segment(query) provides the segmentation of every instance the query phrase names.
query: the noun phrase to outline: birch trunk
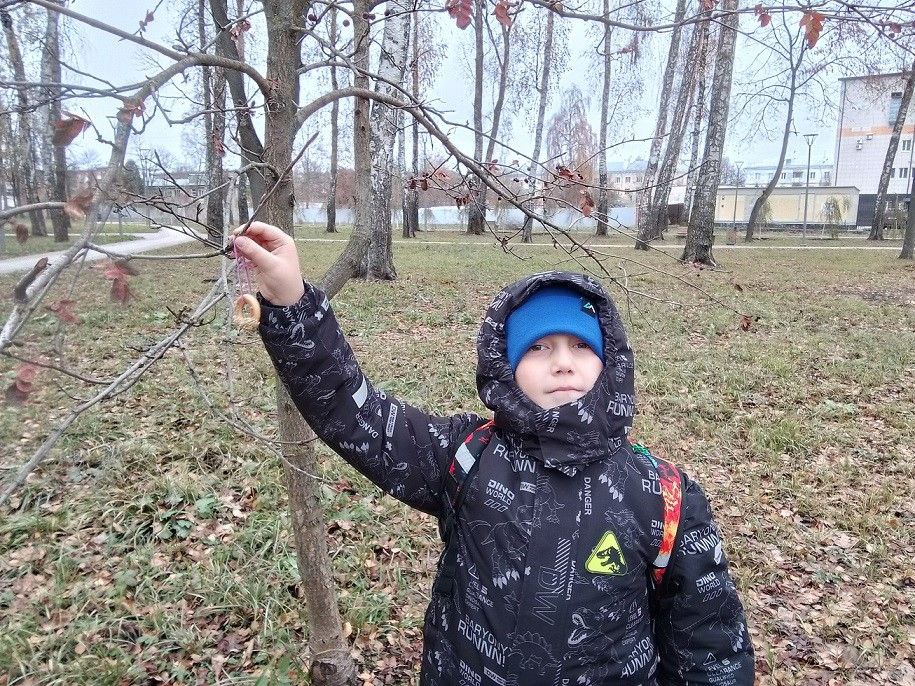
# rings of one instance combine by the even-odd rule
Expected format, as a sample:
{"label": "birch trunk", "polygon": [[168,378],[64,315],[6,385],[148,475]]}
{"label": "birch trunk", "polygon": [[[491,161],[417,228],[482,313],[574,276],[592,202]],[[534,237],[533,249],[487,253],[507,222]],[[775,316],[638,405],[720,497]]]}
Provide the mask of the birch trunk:
{"label": "birch trunk", "polygon": [[[607,236],[609,215],[609,187],[607,169],[607,133],[609,110],[610,83],[612,66],[611,53],[611,44],[612,32],[609,24],[605,24],[603,39],[603,73],[599,130],[598,193],[596,217],[596,236]],[[610,16],[610,5],[609,0],[603,0],[603,6],[604,16]]]}
{"label": "birch trunk", "polygon": [[909,202],[910,211],[908,213],[906,229],[903,239],[903,243],[899,259],[915,259],[915,212],[910,208],[915,208],[915,183],[910,185]]}
{"label": "birch trunk", "polygon": [[754,203],[746,225],[745,241],[752,241],[759,216],[765,204],[778,184],[782,171],[789,141],[793,127],[793,116],[797,84],[797,76],[803,60],[806,43],[802,43],[798,57],[797,62],[791,64],[786,117],[783,133],[783,137],[776,169],[772,177]]}
{"label": "birch trunk", "polygon": [[708,66],[707,62],[711,47],[710,25],[707,20],[703,25],[703,31],[704,47],[700,54],[700,60],[697,70],[698,83],[696,97],[694,103],[695,108],[693,129],[691,135],[691,151],[686,181],[684,214],[687,224],[692,214],[693,200],[693,194],[695,183],[697,162],[702,130],[702,124],[705,119],[706,109],[705,105],[707,70]]}
{"label": "birch trunk", "polygon": [[721,162],[727,126],[737,24],[737,0],[724,0],[723,10],[729,13],[723,18],[719,38],[716,63],[711,92],[710,110],[703,157],[703,163],[698,178],[694,201],[694,212],[688,227],[686,242],[681,260],[715,266],[712,250],[714,235],[714,221]]}
{"label": "birch trunk", "polygon": [[[896,117],[882,169],[877,191],[874,216],[868,240],[883,240],[883,233],[887,191],[898,145],[915,87],[915,62],[913,62],[901,99],[899,110]],[[910,215],[915,209],[910,204]]]}
{"label": "birch trunk", "polygon": [[696,72],[691,65],[695,64],[703,47],[704,34],[702,26],[697,26],[692,33],[686,60],[687,68],[683,72],[675,108],[673,120],[663,162],[659,170],[652,208],[654,212],[651,223],[649,240],[663,239],[663,235],[669,225],[668,203],[677,167],[688,122],[688,114],[691,109],[693,98],[695,94]]}
{"label": "birch trunk", "polygon": [[[374,102],[371,111],[372,162],[371,167],[372,199],[371,204],[371,242],[368,251],[366,278],[392,280],[397,277],[392,252],[392,177],[394,144],[397,131],[397,115],[389,106]],[[404,0],[392,0],[387,7],[395,10],[385,18],[375,92],[391,96],[397,96],[404,79],[408,50],[410,23],[410,5]]]}
{"label": "birch trunk", "polygon": [[[338,157],[339,115],[339,100],[335,99],[331,106],[331,121],[330,183],[327,196],[326,209],[326,233],[336,233],[336,214]],[[330,11],[329,38],[331,44],[336,50],[337,40],[337,6],[332,6]],[[339,89],[336,67],[332,66],[330,72],[331,88],[335,91]]]}
{"label": "birch trunk", "polygon": [[[63,202],[67,201],[66,160],[66,147],[53,145],[53,122],[61,120],[61,87],[53,85],[47,85],[42,90],[42,95],[47,104],[43,123],[42,150],[42,163],[49,200]],[[59,14],[54,11],[47,11],[44,48],[41,63],[42,83],[49,84],[60,84],[62,76],[60,57],[59,28]],[[55,242],[64,242],[69,239],[70,221],[69,217],[64,211],[51,211],[50,216],[52,224]]]}
{"label": "birch trunk", "polygon": [[674,21],[676,25],[672,32],[667,61],[662,82],[658,117],[643,180],[643,188],[637,195],[636,219],[638,228],[635,249],[649,249],[645,240],[650,233],[652,214],[651,210],[662,142],[667,132],[667,121],[670,98],[680,50],[681,24],[685,14],[685,0],[677,0]]}
{"label": "birch trunk", "polygon": [[[543,63],[538,90],[540,97],[535,132],[534,145],[527,180],[530,190],[530,195],[536,195],[539,187],[538,180],[540,176],[540,157],[546,108],[549,98],[549,82],[552,62],[553,42],[554,16],[553,11],[547,11],[544,44],[544,54]],[[532,219],[529,215],[525,215],[522,233],[522,242],[528,243],[532,242]]]}
{"label": "birch trunk", "polygon": [[[419,191],[415,188],[411,189],[407,187],[405,191],[404,228],[404,237],[410,238],[415,237],[419,227]],[[419,25],[422,14],[416,13],[413,18],[411,46],[412,56],[410,65],[411,71],[411,93],[414,100],[418,98],[420,89],[419,78]],[[411,155],[412,175],[415,180],[419,175],[419,128],[415,118],[411,118]]]}
{"label": "birch trunk", "polygon": [[[21,204],[32,204],[40,202],[37,180],[37,156],[35,151],[29,117],[31,112],[28,91],[24,85],[16,88],[18,96],[18,117],[17,115],[19,156],[20,196],[16,200]],[[6,36],[10,62],[16,80],[22,82],[27,80],[17,37],[14,31],[12,17],[6,10],[0,10],[0,20]],[[46,236],[47,232],[44,216],[40,210],[29,213],[31,224],[31,233],[35,236]]]}
{"label": "birch trunk", "polygon": [[[483,89],[484,67],[483,27],[487,6],[484,0],[474,0],[475,11],[473,20],[474,28],[475,46],[474,79],[474,159],[479,163],[489,162],[483,159]],[[468,219],[467,234],[482,235],[485,229],[486,214],[485,197],[481,180],[471,176],[470,183],[470,193],[471,199],[468,205]]]}

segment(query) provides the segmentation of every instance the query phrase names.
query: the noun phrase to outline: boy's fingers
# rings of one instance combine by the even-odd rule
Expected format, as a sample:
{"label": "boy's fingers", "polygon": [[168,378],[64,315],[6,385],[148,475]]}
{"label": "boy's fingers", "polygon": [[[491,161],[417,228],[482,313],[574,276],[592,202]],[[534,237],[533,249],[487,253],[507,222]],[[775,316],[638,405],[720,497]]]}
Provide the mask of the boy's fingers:
{"label": "boy's fingers", "polygon": [[234,244],[235,250],[243,256],[252,261],[257,267],[261,268],[265,267],[273,260],[277,259],[272,253],[259,245],[256,241],[252,240],[245,235],[234,238]]}
{"label": "boy's fingers", "polygon": [[[266,248],[268,250],[272,251],[291,242],[290,237],[277,227],[261,222],[252,222],[248,229],[244,232],[244,236],[250,238]],[[239,235],[244,227],[238,227],[233,231],[233,235]]]}

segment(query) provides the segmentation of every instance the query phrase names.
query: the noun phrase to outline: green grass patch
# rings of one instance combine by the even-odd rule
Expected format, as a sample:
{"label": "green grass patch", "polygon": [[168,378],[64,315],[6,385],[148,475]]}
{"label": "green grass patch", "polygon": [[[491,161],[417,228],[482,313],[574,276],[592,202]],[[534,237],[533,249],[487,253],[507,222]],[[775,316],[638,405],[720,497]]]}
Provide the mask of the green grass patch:
{"label": "green grass patch", "polygon": [[[627,297],[617,284],[606,282],[621,306],[636,354],[639,404],[635,436],[686,469],[710,494],[748,614],[765,684],[903,683],[913,662],[912,553],[915,547],[915,268],[889,251],[773,251],[758,248],[717,252],[724,270],[697,272],[664,255],[640,253],[606,238],[613,275],[623,263],[638,294]],[[0,517],[0,683],[81,684],[156,683],[306,683],[301,659],[308,632],[280,462],[247,435],[210,410],[178,351],[173,351],[130,391],[83,417]],[[484,306],[499,287],[529,272],[574,264],[552,246],[516,246],[517,257],[505,254],[490,236],[466,238],[456,232],[436,231],[413,241],[396,240],[397,282],[350,282],[333,304],[364,370],[380,387],[432,412],[484,411],[474,389],[475,338]],[[340,605],[366,670],[378,670],[396,683],[411,683],[423,614],[439,549],[435,522],[386,497],[323,446],[319,448],[318,472]],[[125,309],[108,301],[109,284],[97,270],[87,270],[73,288],[83,325],[63,328],[45,309],[32,321],[17,354],[64,358],[73,369],[104,380],[173,327],[172,311],[195,305],[219,267],[212,262],[143,263],[130,285],[137,298]],[[184,345],[211,404],[268,436],[276,436],[272,368],[257,338],[226,329],[224,307],[213,320],[189,333]],[[0,412],[4,477],[24,462],[73,403],[93,388],[54,372],[42,370],[28,403]],[[305,278],[318,279],[342,248],[338,243],[302,241],[300,251]],[[17,364],[0,358],[0,379],[9,386]],[[300,238],[325,238],[322,226],[298,228]],[[760,318],[747,332],[732,308]],[[72,284],[64,278],[47,301],[66,296]],[[9,293],[16,279],[0,276],[0,287]],[[645,273],[632,259],[665,271]]]}

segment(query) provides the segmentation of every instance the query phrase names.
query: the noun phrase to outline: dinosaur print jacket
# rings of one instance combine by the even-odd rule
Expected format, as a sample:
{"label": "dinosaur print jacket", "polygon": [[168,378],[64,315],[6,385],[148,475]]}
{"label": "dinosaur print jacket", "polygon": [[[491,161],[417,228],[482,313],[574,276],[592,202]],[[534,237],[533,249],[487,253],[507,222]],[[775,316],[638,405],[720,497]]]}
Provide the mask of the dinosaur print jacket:
{"label": "dinosaur print jacket", "polygon": [[[598,686],[698,684],[749,686],[754,682],[753,651],[743,611],[722,550],[721,538],[702,489],[684,474],[681,516],[674,548],[663,582],[655,589],[650,573],[663,533],[663,509],[656,463],[626,441],[634,411],[634,359],[615,305],[598,282],[579,273],[549,272],[528,277],[499,292],[486,312],[478,339],[477,385],[482,402],[494,413],[495,431],[480,457],[477,474],[466,482],[464,500],[453,527],[458,551],[450,583],[436,583],[425,619],[421,686]],[[375,388],[362,373],[324,293],[306,284],[306,293],[296,305],[277,308],[262,300],[261,336],[279,374],[304,418],[326,444],[390,495],[441,520],[451,506],[444,485],[448,469],[464,439],[485,420],[477,415],[431,416]],[[576,288],[593,303],[604,337],[605,366],[592,390],[576,402],[543,411],[518,388],[507,359],[504,323],[509,312],[535,290],[549,283]]]}

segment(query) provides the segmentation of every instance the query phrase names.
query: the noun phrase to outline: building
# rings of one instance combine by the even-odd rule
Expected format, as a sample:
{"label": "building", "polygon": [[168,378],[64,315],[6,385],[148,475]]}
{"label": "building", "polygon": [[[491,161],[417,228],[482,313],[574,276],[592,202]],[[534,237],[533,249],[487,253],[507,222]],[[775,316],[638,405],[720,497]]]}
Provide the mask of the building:
{"label": "building", "polygon": [[[857,187],[810,186],[807,199],[807,228],[812,232],[831,224],[844,230],[855,229],[859,203]],[[761,188],[742,186],[719,186],[716,204],[715,223],[722,226],[745,225],[755,202],[762,192]],[[771,213],[767,226],[772,229],[793,230],[801,228],[804,222],[805,188],[779,186],[774,189],[768,200]],[[830,217],[828,208],[832,208],[838,216]]]}
{"label": "building", "polygon": [[[907,72],[866,76],[841,78],[840,110],[837,133],[835,175],[835,186],[856,186],[860,191],[857,218],[858,226],[869,226],[873,219],[877,189],[894,123],[899,110]],[[915,151],[915,119],[911,106],[906,117],[893,166],[888,189],[888,209],[907,208]]]}
{"label": "building", "polygon": [[[805,186],[804,176],[807,169],[806,160],[799,163],[790,158],[786,159],[776,186]],[[775,173],[777,166],[773,165],[758,165],[748,166],[743,169],[744,175],[743,185],[755,187],[763,187],[767,185]],[[833,185],[833,163],[810,163],[810,185],[829,186]]]}

